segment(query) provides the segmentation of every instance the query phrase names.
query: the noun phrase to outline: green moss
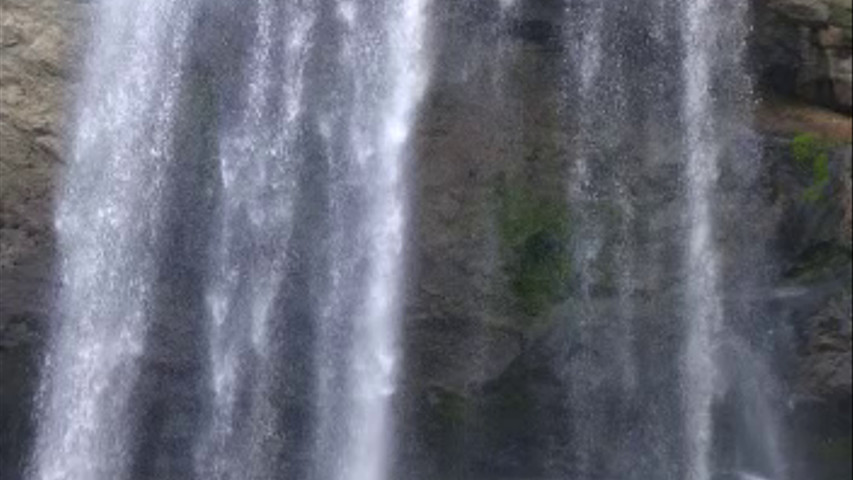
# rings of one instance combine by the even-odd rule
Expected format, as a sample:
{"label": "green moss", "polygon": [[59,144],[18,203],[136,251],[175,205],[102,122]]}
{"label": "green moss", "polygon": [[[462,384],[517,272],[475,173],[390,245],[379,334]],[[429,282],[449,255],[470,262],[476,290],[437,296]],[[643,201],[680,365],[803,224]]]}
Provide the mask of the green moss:
{"label": "green moss", "polygon": [[811,183],[804,193],[804,200],[813,203],[823,199],[827,188],[830,182],[829,155],[832,145],[827,142],[819,140],[814,134],[805,133],[796,136],[791,143],[791,152],[796,163],[805,171],[811,175]]}
{"label": "green moss", "polygon": [[526,315],[535,316],[544,312],[548,306],[564,297],[570,266],[569,252],[567,248],[568,230],[568,213],[565,204],[535,191],[532,187],[503,185],[498,191],[499,201],[499,222],[500,236],[505,259],[504,266],[516,304]]}

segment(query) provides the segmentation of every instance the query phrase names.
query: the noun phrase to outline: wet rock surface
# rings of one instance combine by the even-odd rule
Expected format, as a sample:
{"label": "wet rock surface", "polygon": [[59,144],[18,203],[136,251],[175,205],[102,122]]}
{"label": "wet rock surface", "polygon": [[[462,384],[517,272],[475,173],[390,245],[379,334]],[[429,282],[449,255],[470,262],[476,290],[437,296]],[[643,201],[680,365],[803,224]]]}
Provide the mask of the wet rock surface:
{"label": "wet rock surface", "polygon": [[853,84],[853,58],[851,58],[853,5],[850,0],[754,0],[755,30],[753,40],[753,64],[760,84],[766,90],[801,98],[807,101],[849,114],[853,105],[851,95]]}

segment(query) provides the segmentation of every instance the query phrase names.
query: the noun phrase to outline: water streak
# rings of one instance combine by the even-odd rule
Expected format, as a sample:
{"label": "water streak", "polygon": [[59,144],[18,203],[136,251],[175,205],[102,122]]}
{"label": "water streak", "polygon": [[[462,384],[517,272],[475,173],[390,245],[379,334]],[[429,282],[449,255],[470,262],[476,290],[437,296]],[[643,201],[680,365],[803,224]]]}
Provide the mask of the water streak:
{"label": "water streak", "polygon": [[145,334],[150,322],[150,305],[158,269],[157,248],[161,232],[161,206],[168,170],[174,160],[171,145],[181,73],[194,4],[188,2],[177,5],[169,1],[134,2],[129,0],[101,3],[97,38],[87,68],[70,165],[56,220],[60,248],[62,282],[58,308],[61,324],[44,367],[47,377],[41,404],[41,419],[32,475],[37,480],[110,480],[124,478],[131,464],[132,425],[128,410],[131,394],[145,348]]}
{"label": "water streak", "polygon": [[[338,12],[345,33],[339,67],[352,81],[353,100],[350,113],[332,112],[327,118],[340,118],[347,131],[345,149],[337,156],[331,146],[338,137],[331,134],[331,121],[321,127],[329,147],[332,171],[358,180],[356,190],[350,180],[331,189],[333,244],[333,268],[321,343],[320,354],[329,356],[319,361],[320,395],[319,403],[326,413],[320,431],[324,465],[320,468],[339,480],[379,480],[387,477],[392,449],[390,407],[401,357],[397,343],[399,324],[404,241],[407,230],[406,172],[408,163],[406,150],[414,113],[426,86],[425,50],[427,1],[408,0],[404,2],[382,2],[372,5],[340,1]],[[349,229],[348,199],[354,192],[364,208],[362,224],[354,230]],[[329,362],[343,343],[348,352],[341,363]],[[341,316],[350,317],[351,324],[341,329]],[[347,378],[345,388],[334,384],[340,377]],[[342,341],[340,334],[351,331],[351,338]],[[366,266],[362,274],[359,264]]]}
{"label": "water streak", "polygon": [[714,188],[719,172],[720,143],[717,136],[712,91],[713,45],[716,40],[718,23],[708,20],[714,18],[714,0],[688,0],[684,6],[683,40],[685,45],[683,119],[685,124],[687,199],[687,212],[689,220],[689,235],[686,264],[688,282],[685,303],[689,318],[687,337],[684,355],[686,429],[688,464],[687,472],[689,480],[710,480],[712,472],[711,453],[713,446],[713,405],[720,381],[716,351],[716,345],[724,325],[724,315],[719,283],[720,260],[714,237],[713,198]]}
{"label": "water streak", "polygon": [[[281,426],[277,424],[270,386],[271,372],[277,368],[270,352],[269,324],[286,275],[288,246],[293,228],[294,206],[298,191],[297,174],[301,156],[296,143],[297,121],[303,108],[304,72],[310,46],[306,39],[314,21],[314,10],[301,1],[280,10],[271,0],[260,0],[255,15],[255,35],[251,48],[239,121],[219,135],[219,170],[221,185],[221,217],[207,297],[208,310],[211,321],[211,352],[213,403],[213,419],[207,439],[200,446],[197,462],[199,475],[209,478],[267,478],[272,472],[264,471],[277,455]],[[241,388],[249,374],[258,378],[251,387],[252,402],[248,416],[237,416],[236,410]],[[279,73],[275,57],[277,51],[284,51],[284,73]]]}

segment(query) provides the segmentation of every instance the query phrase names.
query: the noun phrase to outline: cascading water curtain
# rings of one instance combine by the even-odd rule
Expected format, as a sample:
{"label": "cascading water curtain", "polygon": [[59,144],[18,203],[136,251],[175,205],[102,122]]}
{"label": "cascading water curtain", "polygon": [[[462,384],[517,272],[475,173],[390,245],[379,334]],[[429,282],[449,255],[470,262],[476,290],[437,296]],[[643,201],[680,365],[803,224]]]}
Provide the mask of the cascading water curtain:
{"label": "cascading water curtain", "polygon": [[[410,220],[412,143],[418,110],[428,85],[431,0],[100,0],[81,90],[67,174],[56,212],[61,281],[38,409],[39,429],[28,474],[30,480],[391,480],[396,454],[394,405],[404,360],[400,344]],[[511,48],[530,26],[538,30],[551,19],[514,24],[537,1],[496,0],[487,8],[470,8],[472,23],[500,17],[500,64],[510,66],[513,52],[560,62],[565,138],[556,139],[565,155],[573,266],[571,295],[564,308],[566,350],[557,355],[559,417],[542,460],[542,475],[577,480],[711,480],[721,474],[786,480],[776,422],[761,378],[772,376],[761,355],[737,328],[726,286],[731,254],[720,246],[725,224],[745,219],[720,219],[720,175],[742,154],[733,141],[739,103],[750,98],[742,65],[747,25],[747,0],[566,0],[542,11],[555,12],[563,5],[562,31],[538,47]],[[718,409],[730,391],[750,398],[725,404],[746,419],[730,437],[760,460],[721,459]],[[491,82],[510,96],[512,76],[498,73]],[[722,347],[749,361],[750,369],[723,360]],[[442,5],[438,14],[453,17],[455,11]]]}
{"label": "cascading water curtain", "polygon": [[[726,282],[745,292],[749,274],[730,279],[733,252],[724,250],[719,239],[750,220],[743,215],[720,221],[720,175],[746,169],[737,165],[755,163],[757,152],[742,140],[749,135],[750,85],[743,65],[748,27],[748,2],[739,0],[574,0],[565,2],[563,30],[564,58],[564,116],[571,141],[567,157],[567,204],[573,220],[574,288],[566,364],[567,458],[563,469],[571,478],[668,479],[709,480],[719,475],[750,475],[784,479],[778,423],[766,394],[756,395],[757,385],[772,384],[771,373],[739,323],[755,320],[737,316],[729,307]],[[768,411],[723,438],[718,412],[723,405],[737,412]],[[718,352],[734,349],[755,368],[733,367]],[[751,403],[723,398],[747,389]],[[731,178],[736,190],[752,187]]]}
{"label": "cascading water curtain", "polygon": [[[756,319],[737,315],[726,296],[734,290],[723,287],[727,281],[723,267],[726,253],[720,244],[721,233],[726,229],[716,206],[721,203],[720,180],[725,162],[751,163],[756,152],[737,140],[742,133],[732,131],[731,123],[744,122],[739,113],[750,100],[750,87],[744,71],[749,3],[743,0],[685,0],[681,5],[681,32],[684,48],[681,120],[684,129],[686,211],[689,236],[685,248],[684,273],[686,280],[683,313],[687,328],[683,353],[684,431],[686,442],[686,477],[690,480],[710,480],[722,472],[735,471],[760,478],[785,479],[787,470],[781,450],[781,430],[767,395],[773,392],[773,373],[765,367],[763,358],[749,346],[748,339],[739,338],[737,323]],[[720,419],[716,414],[726,392],[747,390],[750,400],[737,405],[737,410],[747,419],[737,438],[719,439]],[[750,452],[724,461],[719,451],[721,442],[737,442],[731,449]],[[732,355],[751,366],[733,369],[725,355]],[[741,280],[734,291],[747,291],[751,286]],[[739,188],[755,188],[740,183]],[[742,167],[728,170],[737,173]],[[732,146],[739,146],[734,155]]]}
{"label": "cascading water curtain", "polygon": [[689,480],[709,480],[712,472],[711,455],[713,444],[713,404],[719,382],[715,346],[723,328],[724,315],[720,289],[720,261],[718,249],[714,242],[713,189],[719,173],[718,165],[721,146],[715,131],[715,119],[711,89],[714,48],[719,23],[712,21],[713,0],[690,0],[684,3],[684,22],[683,33],[685,45],[683,119],[685,126],[687,201],[689,224],[689,239],[687,249],[687,274],[688,278],[685,311],[691,310],[684,356],[686,429],[688,465],[687,473]]}
{"label": "cascading water curtain", "polygon": [[219,182],[221,186],[219,218],[214,221],[214,236],[205,302],[210,323],[209,357],[213,398],[212,418],[196,450],[196,472],[200,479],[271,478],[275,473],[276,458],[285,454],[282,440],[288,426],[279,423],[275,397],[276,365],[274,334],[278,313],[274,305],[286,284],[288,251],[294,226],[294,210],[300,187],[298,180],[299,168],[304,156],[298,144],[299,122],[306,106],[304,99],[305,70],[311,48],[310,36],[317,19],[316,1],[294,1],[282,5],[270,0],[258,0],[251,21],[251,40],[246,53],[246,69],[241,78],[237,118],[217,134]]}
{"label": "cascading water curtain", "polygon": [[127,407],[146,347],[146,332],[151,320],[152,289],[158,273],[158,251],[162,230],[162,202],[168,169],[175,160],[171,147],[180,79],[195,2],[145,1],[102,1],[81,95],[69,168],[56,218],[61,264],[61,288],[51,349],[44,366],[45,377],[40,400],[40,423],[31,476],[39,480],[110,480],[127,478],[132,461],[132,424]]}
{"label": "cascading water curtain", "polygon": [[34,480],[127,480],[135,478],[237,480],[282,478],[321,480],[388,480],[394,454],[392,401],[402,360],[399,344],[408,216],[410,143],[416,112],[428,82],[428,0],[315,0],[227,2],[101,0],[92,39],[68,173],[57,216],[63,274],[55,333],[46,363],[37,444],[28,476]]}
{"label": "cascading water curtain", "polygon": [[403,255],[407,226],[407,145],[416,108],[426,88],[425,52],[427,0],[390,1],[370,2],[340,1],[336,6],[336,21],[341,30],[341,45],[333,67],[343,91],[348,92],[344,104],[330,103],[318,113],[318,128],[325,147],[331,179],[327,199],[331,215],[328,234],[330,270],[327,289],[323,295],[316,357],[318,390],[316,402],[321,412],[318,427],[316,476],[338,480],[370,480],[387,478],[393,451],[390,409],[401,361],[398,340],[403,274]]}

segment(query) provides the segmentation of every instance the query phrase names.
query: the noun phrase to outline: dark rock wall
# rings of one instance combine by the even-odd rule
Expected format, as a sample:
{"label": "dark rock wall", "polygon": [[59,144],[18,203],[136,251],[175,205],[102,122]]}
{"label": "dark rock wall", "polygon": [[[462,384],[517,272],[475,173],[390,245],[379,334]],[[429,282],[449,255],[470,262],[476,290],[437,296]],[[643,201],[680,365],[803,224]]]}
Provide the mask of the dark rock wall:
{"label": "dark rock wall", "polygon": [[853,5],[850,0],[753,0],[755,23],[755,40],[753,46],[753,61],[760,81],[767,91],[788,96],[796,96],[810,102],[850,114],[853,107],[851,95],[853,68],[853,61],[851,57]]}

